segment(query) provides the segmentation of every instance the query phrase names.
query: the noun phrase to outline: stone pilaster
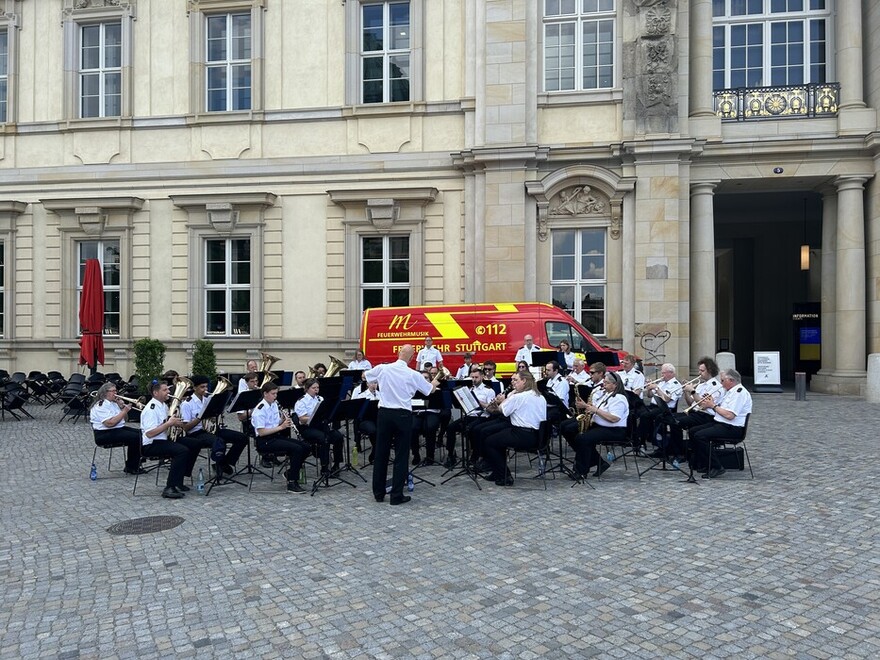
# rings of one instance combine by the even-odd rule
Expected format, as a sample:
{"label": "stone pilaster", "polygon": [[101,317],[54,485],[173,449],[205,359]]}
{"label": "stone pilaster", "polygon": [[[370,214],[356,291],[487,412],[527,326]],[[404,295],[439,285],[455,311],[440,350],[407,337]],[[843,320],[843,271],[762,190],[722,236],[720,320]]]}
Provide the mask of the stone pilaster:
{"label": "stone pilaster", "polygon": [[715,299],[716,293],[715,272],[714,231],[714,190],[718,181],[692,182],[691,189],[690,249],[690,350],[691,362],[705,355],[714,356],[716,347],[716,318]]}

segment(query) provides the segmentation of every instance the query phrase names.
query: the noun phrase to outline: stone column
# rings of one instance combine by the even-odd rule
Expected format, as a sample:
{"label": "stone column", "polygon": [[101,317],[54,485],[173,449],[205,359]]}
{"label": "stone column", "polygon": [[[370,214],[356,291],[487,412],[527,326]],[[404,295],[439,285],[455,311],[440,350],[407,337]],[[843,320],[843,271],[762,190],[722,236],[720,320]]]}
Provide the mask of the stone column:
{"label": "stone column", "polygon": [[705,355],[714,356],[716,347],[716,319],[715,300],[716,296],[715,273],[714,224],[714,190],[718,181],[693,182],[691,189],[690,250],[690,350],[691,362]]}
{"label": "stone column", "polygon": [[693,0],[690,4],[689,27],[689,116],[693,117],[708,116],[713,116],[712,71],[712,0]]}
{"label": "stone column", "polygon": [[866,269],[865,252],[864,189],[865,177],[841,177],[836,180],[838,195],[836,270],[835,376],[865,378],[866,369]]}
{"label": "stone column", "polygon": [[864,107],[865,103],[863,99],[863,68],[862,25],[861,4],[860,0],[837,0],[835,21],[836,25],[837,63],[836,67],[838,80],[840,84],[840,108]]}
{"label": "stone column", "polygon": [[836,283],[837,253],[837,205],[838,201],[836,190],[824,191],[823,200],[821,268],[821,361],[822,367],[819,372],[824,375],[830,375],[836,369]]}

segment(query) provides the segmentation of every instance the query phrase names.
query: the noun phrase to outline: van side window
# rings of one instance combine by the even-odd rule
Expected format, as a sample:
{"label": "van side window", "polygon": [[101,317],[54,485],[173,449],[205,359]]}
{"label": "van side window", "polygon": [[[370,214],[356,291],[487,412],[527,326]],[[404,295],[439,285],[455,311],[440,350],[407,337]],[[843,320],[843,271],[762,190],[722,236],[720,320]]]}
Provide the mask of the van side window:
{"label": "van side window", "polygon": [[546,335],[551,346],[555,348],[559,346],[560,342],[564,341],[568,341],[574,351],[579,351],[580,338],[577,332],[573,334],[578,337],[578,341],[572,341],[573,337],[572,328],[569,324],[557,321],[549,321],[545,323]]}

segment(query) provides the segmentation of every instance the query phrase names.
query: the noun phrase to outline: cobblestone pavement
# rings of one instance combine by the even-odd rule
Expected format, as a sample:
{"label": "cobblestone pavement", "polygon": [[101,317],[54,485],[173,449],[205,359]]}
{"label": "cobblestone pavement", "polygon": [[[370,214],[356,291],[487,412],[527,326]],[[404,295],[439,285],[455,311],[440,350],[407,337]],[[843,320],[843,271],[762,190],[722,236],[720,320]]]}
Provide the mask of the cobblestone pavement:
{"label": "cobblestone pavement", "polygon": [[[789,394],[756,395],[748,445],[756,476],[730,471],[720,479],[685,485],[678,473],[650,472],[641,479],[618,463],[591,489],[561,479],[549,483],[547,492],[521,476],[511,489],[483,482],[482,492],[464,477],[434,488],[417,484],[412,503],[399,507],[375,503],[367,485],[339,486],[310,497],[284,494],[280,482],[257,481],[254,493],[235,485],[216,489],[208,498],[162,499],[153,479],[143,479],[132,497],[133,478],[122,474],[121,451],[114,452],[114,471],[107,472],[107,451],[98,452],[99,480],[88,480],[93,440],[87,424],[56,423],[61,410],[30,407],[37,420],[0,422],[0,576],[0,658],[168,658],[172,657],[341,658],[733,657],[864,658],[880,656],[880,556],[876,520],[878,513],[877,407],[858,399],[811,394],[804,403]],[[185,518],[175,529],[144,535],[113,536],[105,530],[115,523],[155,514]],[[419,471],[439,483],[440,467]]]}

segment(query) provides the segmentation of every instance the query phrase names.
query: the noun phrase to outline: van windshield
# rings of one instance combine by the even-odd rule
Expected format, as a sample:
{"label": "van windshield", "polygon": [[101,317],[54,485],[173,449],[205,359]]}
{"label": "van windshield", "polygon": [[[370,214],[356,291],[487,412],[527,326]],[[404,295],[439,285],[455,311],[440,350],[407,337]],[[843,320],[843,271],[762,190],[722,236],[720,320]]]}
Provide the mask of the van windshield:
{"label": "van windshield", "polygon": [[561,341],[568,341],[571,346],[573,351],[582,353],[593,352],[601,350],[600,346],[592,339],[584,336],[572,325],[564,322],[556,321],[547,321],[545,325],[546,333],[548,340],[553,347],[558,347]]}

